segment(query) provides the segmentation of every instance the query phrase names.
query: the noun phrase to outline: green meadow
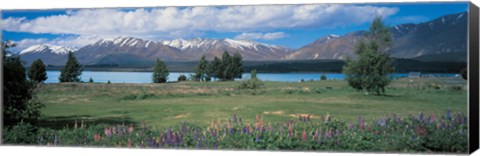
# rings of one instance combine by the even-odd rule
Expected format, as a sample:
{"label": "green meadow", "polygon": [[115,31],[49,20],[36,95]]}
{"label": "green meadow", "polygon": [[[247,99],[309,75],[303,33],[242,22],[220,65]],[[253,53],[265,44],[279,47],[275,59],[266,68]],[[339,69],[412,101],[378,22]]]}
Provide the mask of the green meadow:
{"label": "green meadow", "polygon": [[298,119],[300,115],[311,114],[313,120],[319,120],[327,114],[336,119],[356,123],[358,116],[362,116],[368,121],[395,114],[401,117],[416,116],[421,112],[426,115],[433,114],[444,114],[447,110],[467,112],[467,81],[460,78],[404,78],[393,81],[386,91],[387,95],[382,96],[366,95],[349,87],[346,81],[336,80],[331,80],[300,82],[264,82],[265,84],[261,89],[253,90],[238,89],[240,81],[226,82],[182,82],[158,84],[96,83],[65,83],[43,84],[36,90],[39,100],[46,104],[42,111],[43,115],[39,122],[39,126],[59,129],[73,126],[75,122],[89,125],[108,124],[133,124],[138,127],[143,121],[150,127],[161,129],[187,122],[207,126],[212,119],[226,121],[236,112],[245,123],[253,123],[257,114],[263,116],[265,121],[275,123]]}

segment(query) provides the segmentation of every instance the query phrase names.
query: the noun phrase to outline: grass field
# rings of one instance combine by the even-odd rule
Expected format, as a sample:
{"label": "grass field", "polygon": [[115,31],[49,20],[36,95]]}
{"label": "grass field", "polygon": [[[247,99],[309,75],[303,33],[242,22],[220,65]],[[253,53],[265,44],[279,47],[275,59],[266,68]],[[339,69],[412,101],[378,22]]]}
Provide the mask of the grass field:
{"label": "grass field", "polygon": [[72,127],[76,119],[78,123],[83,121],[89,125],[96,124],[127,124],[132,123],[138,126],[144,121],[149,126],[160,129],[176,125],[184,121],[201,125],[208,125],[212,119],[228,120],[235,112],[244,118],[244,122],[251,123],[255,121],[255,114],[261,114],[266,122],[282,122],[290,120],[298,120],[298,116],[304,114],[311,114],[314,121],[329,113],[333,118],[355,123],[359,115],[368,120],[378,118],[394,113],[402,117],[410,115],[416,115],[420,112],[441,114],[447,110],[467,112],[467,96],[466,81],[460,78],[408,78],[396,80],[388,87],[386,96],[367,96],[350,88],[345,81],[336,80],[305,82],[266,82],[263,88],[255,91],[238,89],[239,82],[184,82],[161,84],[123,84],[77,83],[45,84],[38,88],[36,92],[40,101],[47,105],[42,110],[43,116],[38,124],[43,127],[60,128],[67,126]]}

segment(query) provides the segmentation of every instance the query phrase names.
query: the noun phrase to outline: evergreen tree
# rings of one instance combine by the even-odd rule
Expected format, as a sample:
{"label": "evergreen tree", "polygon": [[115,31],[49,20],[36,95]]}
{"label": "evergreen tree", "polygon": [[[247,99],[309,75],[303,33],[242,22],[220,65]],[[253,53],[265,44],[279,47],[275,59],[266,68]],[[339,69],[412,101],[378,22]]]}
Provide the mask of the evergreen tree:
{"label": "evergreen tree", "polygon": [[157,59],[156,63],[154,68],[152,77],[153,83],[165,83],[167,81],[169,73],[167,68],[163,61],[162,61],[159,59]]}
{"label": "evergreen tree", "polygon": [[232,77],[232,81],[235,78],[242,78],[243,68],[242,56],[241,55],[239,52],[237,52],[232,56],[231,65],[231,72],[230,70]]}
{"label": "evergreen tree", "polygon": [[94,81],[90,76],[89,81],[89,83],[94,83]]}
{"label": "evergreen tree", "polygon": [[82,73],[83,70],[81,65],[75,57],[73,53],[71,51],[69,52],[68,53],[68,57],[66,65],[61,69],[61,73],[59,78],[60,82],[80,82],[80,77]]}
{"label": "evergreen tree", "polygon": [[372,23],[368,32],[365,37],[366,41],[360,41],[357,45],[355,52],[359,58],[355,60],[348,58],[344,67],[343,71],[350,86],[357,90],[363,90],[366,95],[372,92],[377,95],[384,94],[385,92],[385,87],[391,82],[391,78],[387,75],[393,71],[392,62],[388,53],[388,50],[391,45],[391,36],[387,27],[383,25],[381,18],[377,17]]}
{"label": "evergreen tree", "polygon": [[225,51],[222,56],[220,68],[221,72],[219,76],[219,79],[224,80],[229,80],[233,79],[233,75],[231,74],[232,68],[231,61],[232,61],[231,57],[227,51]]}
{"label": "evergreen tree", "polygon": [[196,81],[206,81],[207,74],[208,70],[208,61],[207,61],[205,56],[202,56],[199,63],[196,65],[194,69],[195,73],[193,76],[193,80]]}
{"label": "evergreen tree", "polygon": [[45,81],[47,78],[46,68],[45,65],[41,59],[36,59],[31,65],[28,74],[29,79],[32,81],[39,83]]}
{"label": "evergreen tree", "polygon": [[37,100],[33,92],[34,86],[31,82],[27,80],[26,75],[25,69],[22,64],[19,57],[9,53],[8,49],[16,45],[10,42],[11,41],[8,41],[0,43],[2,51],[3,57],[3,105],[2,109],[3,115],[3,122],[4,126],[8,127],[16,124],[21,121],[32,123],[36,121],[40,116],[40,109],[45,106]]}
{"label": "evergreen tree", "polygon": [[220,76],[222,72],[220,67],[221,65],[221,60],[217,57],[215,56],[213,60],[209,63],[208,67],[208,71],[207,75],[210,75],[207,77],[212,77],[219,78],[219,76]]}

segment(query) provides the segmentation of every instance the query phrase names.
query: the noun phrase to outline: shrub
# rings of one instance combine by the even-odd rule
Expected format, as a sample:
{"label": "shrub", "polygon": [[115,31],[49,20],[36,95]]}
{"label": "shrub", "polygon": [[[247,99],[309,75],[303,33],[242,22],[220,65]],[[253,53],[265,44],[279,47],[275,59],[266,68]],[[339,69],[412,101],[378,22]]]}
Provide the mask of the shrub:
{"label": "shrub", "polygon": [[36,143],[36,134],[37,128],[28,123],[22,121],[10,128],[4,128],[3,135],[3,143],[6,144],[32,144]]}
{"label": "shrub", "polygon": [[187,79],[187,77],[186,76],[182,74],[182,76],[181,74],[178,78],[178,81],[186,81]]}
{"label": "shrub", "polygon": [[264,84],[261,80],[257,78],[256,74],[256,70],[252,70],[250,75],[251,75],[249,80],[246,80],[242,81],[239,87],[239,89],[248,89],[255,90],[261,88]]}
{"label": "shrub", "polygon": [[327,76],[324,74],[323,73],[320,77],[321,80],[327,80]]}

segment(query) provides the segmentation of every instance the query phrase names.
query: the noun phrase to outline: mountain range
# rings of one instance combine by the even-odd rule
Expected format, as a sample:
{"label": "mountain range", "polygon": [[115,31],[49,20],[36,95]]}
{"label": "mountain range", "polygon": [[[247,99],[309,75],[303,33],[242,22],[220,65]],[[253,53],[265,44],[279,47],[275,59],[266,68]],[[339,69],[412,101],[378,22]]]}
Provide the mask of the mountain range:
{"label": "mountain range", "polygon": [[[353,56],[356,43],[364,38],[365,31],[354,31],[341,36],[331,34],[320,38],[307,45],[297,49],[292,49],[283,46],[273,45],[247,40],[196,38],[189,40],[180,39],[160,41],[155,41],[130,37],[119,37],[108,39],[102,39],[78,49],[64,47],[53,45],[35,45],[25,49],[20,52],[21,59],[28,64],[39,58],[43,60],[45,64],[54,65],[63,65],[66,61],[66,55],[68,51],[73,51],[79,62],[86,65],[113,64],[128,66],[137,66],[148,65],[158,58],[167,61],[198,61],[203,54],[210,60],[215,56],[220,57],[225,50],[231,53],[240,52],[244,60],[255,61],[280,60],[305,60],[344,59],[348,56]],[[415,59],[425,61],[461,61],[466,62],[467,52],[467,12],[452,14],[440,17],[431,21],[415,24],[402,24],[389,27],[394,43],[390,51],[392,57]]]}

